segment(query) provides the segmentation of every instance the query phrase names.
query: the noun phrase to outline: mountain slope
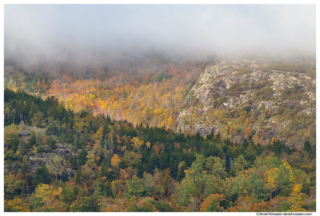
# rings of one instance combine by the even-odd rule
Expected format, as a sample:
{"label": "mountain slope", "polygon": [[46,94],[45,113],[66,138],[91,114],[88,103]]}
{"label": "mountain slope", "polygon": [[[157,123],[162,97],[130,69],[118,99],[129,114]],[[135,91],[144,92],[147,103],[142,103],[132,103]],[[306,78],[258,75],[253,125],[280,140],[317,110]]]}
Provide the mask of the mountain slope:
{"label": "mountain slope", "polygon": [[285,64],[275,63],[258,62],[246,60],[241,60],[237,61],[225,61],[219,64],[212,66],[208,66],[201,75],[185,99],[188,108],[181,111],[177,119],[178,126],[184,132],[199,132],[203,136],[213,131],[216,135],[219,131],[220,134],[227,138],[238,141],[244,138],[254,139],[255,143],[265,144],[275,139],[285,140],[287,144],[300,147],[305,140],[315,143],[315,112],[316,108],[315,77],[315,65],[309,62],[289,63]]}

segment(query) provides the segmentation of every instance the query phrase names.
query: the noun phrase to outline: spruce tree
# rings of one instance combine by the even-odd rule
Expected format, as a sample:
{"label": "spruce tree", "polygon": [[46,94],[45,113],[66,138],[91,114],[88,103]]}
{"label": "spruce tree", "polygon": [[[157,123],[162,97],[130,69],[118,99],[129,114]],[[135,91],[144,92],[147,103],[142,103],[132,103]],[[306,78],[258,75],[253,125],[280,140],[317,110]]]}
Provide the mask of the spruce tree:
{"label": "spruce tree", "polygon": [[80,166],[85,164],[87,156],[88,155],[86,150],[86,146],[84,145],[83,145],[81,150],[79,154],[79,164]]}
{"label": "spruce tree", "polygon": [[35,144],[36,146],[36,138],[35,133],[33,130],[32,132],[29,144],[29,148],[32,148]]}

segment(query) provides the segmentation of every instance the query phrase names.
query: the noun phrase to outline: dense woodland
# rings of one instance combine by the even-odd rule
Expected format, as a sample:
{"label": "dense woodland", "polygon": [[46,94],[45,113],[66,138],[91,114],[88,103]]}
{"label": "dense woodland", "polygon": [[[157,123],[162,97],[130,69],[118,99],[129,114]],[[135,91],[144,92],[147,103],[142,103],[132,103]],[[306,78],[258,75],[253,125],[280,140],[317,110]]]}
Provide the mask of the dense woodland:
{"label": "dense woodland", "polygon": [[[132,123],[126,115],[114,118],[91,109],[72,109],[72,104],[65,106],[56,98],[51,96],[44,99],[26,93],[25,89],[16,91],[5,89],[5,112],[4,116],[5,132],[5,143],[4,147],[5,159],[4,207],[6,211],[135,211],[209,211],[213,212],[224,211],[230,212],[239,211],[316,211],[316,146],[308,141],[303,143],[303,148],[289,148],[277,139],[268,144],[255,144],[251,138],[240,143],[230,141],[219,134],[203,137],[198,134],[183,134],[171,129],[167,113],[174,112],[170,106],[180,87],[174,91],[169,81],[162,77],[162,82],[152,83],[146,80],[146,85],[138,87],[123,86],[117,90],[125,103],[130,104],[127,93],[134,91],[138,94],[147,94],[154,88],[169,92],[167,110],[158,111],[157,105],[152,110],[151,119],[156,118],[162,119],[153,124]],[[33,169],[32,158],[55,151],[60,145],[64,146],[71,145],[70,150],[66,158],[56,153],[52,161],[47,161]],[[23,131],[32,128],[30,138],[23,137]],[[82,82],[99,87],[93,79]],[[140,115],[147,117],[148,110],[139,110]],[[95,89],[94,99],[99,101],[99,91]],[[64,90],[59,83],[52,83],[57,89]],[[47,82],[41,79],[30,86],[37,87],[38,82]],[[80,94],[79,103],[86,103],[84,99]],[[74,85],[74,94],[80,90],[75,87],[82,85]],[[165,100],[160,94],[155,100]],[[141,104],[146,102],[140,96]],[[138,105],[133,102],[132,109]],[[183,88],[190,88],[185,83]],[[51,91],[44,87],[44,91]],[[152,104],[159,104],[151,100]]]}
{"label": "dense woodland", "polygon": [[[63,73],[56,77],[52,76],[44,69],[37,72],[29,73],[22,66],[6,64],[6,73],[5,86],[11,89],[16,90],[20,89],[29,93],[45,97],[50,96],[54,96],[64,103],[64,106],[76,112],[79,112],[84,109],[96,115],[102,114],[111,116],[113,119],[120,120],[126,119],[134,124],[141,124],[160,127],[164,126],[176,129],[175,124],[175,120],[184,106],[184,96],[195,83],[197,78],[202,71],[204,66],[204,62],[191,62],[184,64],[167,62],[162,59],[158,59],[155,63],[153,58],[144,61],[138,65],[133,64],[116,65],[106,70],[102,66],[98,67],[78,69],[79,68],[66,67],[62,68]],[[91,78],[86,78],[87,74],[91,74]],[[83,75],[81,71],[86,71]]]}
{"label": "dense woodland", "polygon": [[[305,109],[301,105],[283,104],[273,111],[263,108],[262,113],[250,109],[250,102],[246,107],[226,108],[223,104],[227,98],[222,97],[217,99],[214,105],[204,114],[199,100],[195,97],[189,100],[188,96],[193,94],[191,89],[206,66],[215,62],[186,62],[182,63],[174,62],[156,56],[152,56],[143,60],[130,60],[108,67],[98,64],[89,66],[61,65],[54,67],[41,67],[31,68],[10,62],[5,62],[5,87],[15,91],[22,90],[30,94],[42,97],[44,99],[49,96],[55,96],[66,108],[78,113],[85,110],[96,116],[102,114],[116,120],[126,120],[136,126],[142,124],[146,126],[170,128],[176,132],[180,132],[181,128],[177,121],[177,117],[183,109],[191,113],[184,121],[184,133],[194,134],[193,125],[198,124],[205,124],[210,125],[214,122],[219,122],[219,128],[222,138],[232,140],[252,139],[257,144],[267,145],[278,138],[291,143],[296,147],[302,148],[305,141],[309,141],[313,146],[316,142],[315,135],[316,130],[315,113],[307,114],[301,112]],[[290,71],[297,79],[301,73],[315,80],[315,64],[306,61],[300,64],[280,62],[275,61],[262,68],[263,72],[267,73],[273,70]],[[262,81],[249,85],[241,82],[227,90],[233,95],[238,95],[243,91],[252,89],[255,101],[275,101],[279,100],[272,97],[274,93],[267,82]],[[268,136],[264,133],[259,133],[252,127],[257,123],[262,131],[267,131],[266,122],[271,118],[278,122],[288,122],[288,127],[281,127],[276,137]],[[299,100],[305,97],[305,91],[298,85],[280,92],[282,100]],[[249,68],[244,66],[238,73],[248,73]],[[315,93],[315,86],[310,85],[307,90]],[[315,101],[309,101],[310,107],[315,107]],[[5,114],[10,115],[10,109],[5,109]],[[213,92],[211,97],[216,97]]]}

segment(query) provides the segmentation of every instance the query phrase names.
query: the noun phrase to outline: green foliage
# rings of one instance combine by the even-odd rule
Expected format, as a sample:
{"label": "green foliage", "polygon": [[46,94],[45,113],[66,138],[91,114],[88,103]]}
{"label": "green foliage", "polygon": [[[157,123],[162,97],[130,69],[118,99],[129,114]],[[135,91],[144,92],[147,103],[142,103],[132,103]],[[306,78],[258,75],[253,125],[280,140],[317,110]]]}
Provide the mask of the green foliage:
{"label": "green foliage", "polygon": [[303,149],[310,154],[311,154],[313,150],[309,141],[307,139],[304,144]]}
{"label": "green foliage", "polygon": [[218,203],[216,199],[213,199],[210,205],[210,206],[207,207],[207,211],[210,212],[219,212],[220,210],[221,209],[217,206],[219,206],[219,201]]}
{"label": "green foliage", "polygon": [[266,88],[261,88],[256,90],[255,92],[254,90],[253,97],[254,95],[254,100],[261,101],[263,101],[272,100],[274,92],[272,88],[270,87],[264,87]]}
{"label": "green foliage", "polygon": [[81,205],[80,210],[82,212],[99,212],[100,210],[100,206],[98,205],[97,198],[93,197],[84,197],[83,196]]}
{"label": "green foliage", "polygon": [[31,148],[38,143],[36,141],[36,136],[34,131],[32,131],[31,136],[29,143],[29,148]]}
{"label": "green foliage", "polygon": [[85,164],[85,163],[87,159],[87,155],[88,155],[85,145],[83,145],[81,150],[79,154],[79,164],[80,166]]}
{"label": "green foliage", "polygon": [[13,150],[8,150],[10,151],[5,152],[5,159],[11,161],[16,159],[16,156]]}
{"label": "green foliage", "polygon": [[240,155],[240,156],[236,158],[233,162],[233,166],[232,167],[231,172],[234,176],[237,173],[242,173],[250,167],[250,163],[247,161],[245,159],[243,155]]}
{"label": "green foliage", "polygon": [[305,94],[303,93],[305,93],[302,86],[300,86],[296,84],[292,87],[294,88],[288,88],[282,91],[282,96],[281,94],[282,99],[289,99],[300,100],[305,99]]}
{"label": "green foliage", "polygon": [[47,136],[54,135],[58,135],[60,132],[59,127],[58,127],[56,122],[55,121],[51,121],[46,129],[45,135],[46,134]]}
{"label": "green foliage", "polygon": [[80,183],[81,175],[82,177],[81,169],[79,168],[76,173],[76,183]]}
{"label": "green foliage", "polygon": [[224,97],[220,97],[219,99],[219,103],[224,103],[226,100],[226,98]]}
{"label": "green foliage", "polygon": [[[31,211],[58,211],[59,209],[47,205],[30,195],[40,183],[47,184],[55,188],[62,187],[62,192],[59,198],[51,196],[51,199],[64,204],[58,207],[64,211],[82,211],[87,212],[105,210],[116,211],[198,211],[201,202],[213,194],[220,194],[226,199],[219,203],[216,199],[206,203],[206,211],[219,211],[224,208],[234,208],[238,211],[248,211],[248,209],[237,206],[249,199],[251,204],[269,205],[272,199],[285,199],[275,210],[290,210],[291,205],[289,201],[295,184],[301,184],[301,192],[311,197],[315,186],[315,148],[308,140],[304,144],[304,150],[294,149],[277,140],[268,145],[255,145],[251,139],[245,139],[239,143],[230,141],[212,133],[205,138],[197,134],[187,134],[177,133],[163,128],[139,125],[135,127],[126,121],[119,121],[111,120],[109,116],[94,116],[90,113],[72,114],[61,107],[53,97],[38,103],[50,107],[49,113],[36,104],[32,105],[32,101],[41,100],[24,94],[7,91],[11,99],[7,100],[5,106],[10,106],[14,103],[21,104],[25,101],[33,107],[30,116],[35,115],[39,112],[43,113],[43,118],[51,118],[50,122],[46,129],[46,136],[41,133],[32,132],[29,143],[19,139],[15,130],[14,118],[6,120],[11,124],[10,129],[13,135],[7,136],[5,155],[6,159],[5,190],[11,190],[5,193],[5,202],[17,197],[21,198]],[[30,168],[28,159],[32,148],[38,145],[38,155],[41,148],[49,153],[55,152],[56,139],[73,145],[68,154],[68,158],[63,157],[65,164],[59,163],[62,169],[68,168],[74,175],[67,176],[65,171],[61,171],[60,180],[52,181],[56,177],[50,166],[50,173],[45,165],[38,167],[34,173]],[[131,146],[133,136],[146,143],[150,142],[150,146],[143,144],[139,150]],[[111,159],[116,153],[121,161],[118,171],[113,168]],[[254,111],[248,106],[238,111],[247,119]],[[287,158],[291,165],[281,161],[280,158]],[[15,110],[19,112],[26,108],[22,106]],[[251,127],[245,131],[253,135]],[[89,164],[87,159],[88,151],[91,155]],[[9,203],[6,208],[10,210],[13,205]],[[92,161],[98,166],[89,166]],[[42,138],[46,138],[45,146]],[[82,127],[82,131],[76,129]],[[99,130],[101,134],[96,135]]]}
{"label": "green foliage", "polygon": [[34,114],[32,120],[31,118],[32,124],[31,126],[41,127],[45,127],[46,125],[46,121],[47,120],[43,119],[43,115],[42,113],[38,111],[38,112]]}
{"label": "green foliage", "polygon": [[11,145],[11,149],[14,153],[15,152],[19,149],[18,148],[19,143],[18,136],[17,134],[13,134],[12,137]]}
{"label": "green foliage", "polygon": [[33,179],[32,185],[34,188],[39,184],[41,183],[46,184],[50,184],[51,180],[50,175],[46,166],[45,165],[44,163],[42,166],[37,168],[34,174]]}
{"label": "green foliage", "polygon": [[57,145],[56,147],[56,141],[50,136],[46,141],[46,145],[48,145],[49,149],[49,150],[53,150],[56,149]]}
{"label": "green foliage", "polygon": [[145,191],[143,180],[137,178],[137,176],[133,175],[131,182],[130,180],[126,181],[126,182],[128,186],[128,192],[126,193],[126,197],[131,198],[129,197],[136,196],[141,196]]}

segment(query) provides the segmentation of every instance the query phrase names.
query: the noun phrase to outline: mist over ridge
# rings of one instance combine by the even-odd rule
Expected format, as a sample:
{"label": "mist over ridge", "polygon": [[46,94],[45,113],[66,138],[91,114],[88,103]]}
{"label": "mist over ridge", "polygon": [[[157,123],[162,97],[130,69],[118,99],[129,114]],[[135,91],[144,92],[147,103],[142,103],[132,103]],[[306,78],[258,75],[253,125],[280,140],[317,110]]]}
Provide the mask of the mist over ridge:
{"label": "mist over ridge", "polygon": [[4,17],[5,61],[13,61],[29,65],[64,63],[81,64],[92,64],[92,62],[99,62],[103,64],[111,64],[117,60],[129,57],[139,59],[155,53],[164,57],[180,60],[206,60],[217,56],[221,58],[245,56],[279,58],[310,56],[315,56],[316,29],[315,22],[315,5],[4,5]]}

